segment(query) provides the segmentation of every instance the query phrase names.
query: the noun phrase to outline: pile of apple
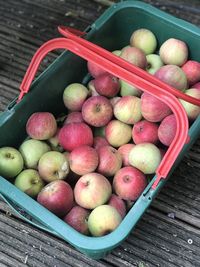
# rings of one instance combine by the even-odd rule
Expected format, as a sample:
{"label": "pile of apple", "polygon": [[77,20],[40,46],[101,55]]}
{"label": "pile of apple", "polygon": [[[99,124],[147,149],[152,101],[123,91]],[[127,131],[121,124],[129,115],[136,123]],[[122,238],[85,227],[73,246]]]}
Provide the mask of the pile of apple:
{"label": "pile of apple", "polygon": [[[63,93],[63,101],[68,111],[62,123],[49,112],[36,112],[31,115],[26,124],[27,139],[22,143],[18,149],[11,147],[0,147],[0,175],[12,180],[15,186],[37,200],[42,205],[80,232],[86,235],[99,236],[105,235],[112,231],[118,226],[130,207],[140,196],[147,185],[148,179],[152,177],[160,163],[165,152],[172,142],[176,132],[176,118],[168,106],[154,96],[139,89],[112,75],[93,63],[88,61],[88,70],[91,75],[91,79],[87,85],[77,83],[69,84]],[[166,40],[157,50],[157,41],[155,36],[149,29],[138,29],[132,33],[129,45],[119,50],[113,51],[116,55],[145,70],[164,82],[189,95],[200,99],[200,62],[188,59],[188,48],[186,43],[180,40],[172,38]],[[194,121],[200,113],[200,108],[184,101],[180,100],[187,113],[190,122]]]}

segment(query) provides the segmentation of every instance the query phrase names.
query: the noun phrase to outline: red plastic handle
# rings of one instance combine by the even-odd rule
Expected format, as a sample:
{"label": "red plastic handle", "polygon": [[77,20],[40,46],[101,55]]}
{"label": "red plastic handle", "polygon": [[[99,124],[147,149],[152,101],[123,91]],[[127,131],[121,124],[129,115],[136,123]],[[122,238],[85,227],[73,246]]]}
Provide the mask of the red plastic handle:
{"label": "red plastic handle", "polygon": [[25,93],[27,93],[34,78],[37,70],[43,58],[51,51],[57,49],[67,49],[86,60],[91,61],[112,74],[117,77],[124,80],[129,83],[153,95],[167,104],[171,109],[175,115],[177,122],[177,131],[174,139],[172,143],[168,149],[159,166],[156,171],[157,177],[152,187],[155,188],[161,178],[166,178],[172,166],[180,152],[184,144],[186,143],[188,135],[188,120],[187,116],[183,107],[175,96],[168,92],[164,89],[140,77],[128,70],[118,65],[99,54],[96,54],[95,52],[72,40],[64,38],[57,38],[47,42],[40,47],[37,51],[33,57],[22,82],[21,87],[20,85],[21,91],[19,98],[19,102]]}
{"label": "red plastic handle", "polygon": [[129,63],[123,59],[117,56],[103,48],[82,38],[78,36],[82,36],[86,33],[78,31],[72,28],[63,26],[58,26],[58,30],[62,35],[79,43],[83,45],[96,53],[101,55],[114,63],[119,65],[124,68],[136,74],[140,77],[154,84],[163,88],[167,91],[179,98],[196,105],[200,106],[200,100],[191,96],[187,95],[163,82],[154,76],[150,74],[144,70],[137,67],[132,64]]}

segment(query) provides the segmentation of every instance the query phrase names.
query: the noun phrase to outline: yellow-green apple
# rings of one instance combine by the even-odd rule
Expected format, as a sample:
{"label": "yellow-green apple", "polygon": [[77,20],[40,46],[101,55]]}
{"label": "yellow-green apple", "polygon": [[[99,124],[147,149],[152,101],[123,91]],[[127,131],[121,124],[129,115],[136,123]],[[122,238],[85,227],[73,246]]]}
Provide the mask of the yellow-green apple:
{"label": "yellow-green apple", "polygon": [[111,146],[107,145],[107,146],[100,147],[97,152],[98,152],[99,162],[98,169],[97,167],[97,172],[107,177],[113,176],[121,167],[122,165],[122,159],[121,155],[116,149]]}
{"label": "yellow-green apple", "polygon": [[173,38],[169,38],[161,45],[159,50],[159,54],[164,64],[170,64],[174,65],[181,66],[187,61],[188,57],[188,48],[186,43],[178,39]]}
{"label": "yellow-green apple", "polygon": [[163,66],[155,72],[154,76],[160,80],[177,89],[181,91],[183,91],[188,88],[188,84],[186,75],[180,67],[175,65],[166,65],[164,66]]}
{"label": "yellow-green apple", "polygon": [[99,161],[97,151],[92,147],[85,145],[78,147],[71,151],[70,155],[69,156],[69,161],[70,169],[75,173],[79,175],[83,175],[95,171],[98,165]]}
{"label": "yellow-green apple", "polygon": [[65,106],[71,111],[80,111],[82,107],[83,103],[88,96],[89,92],[87,88],[82,84],[78,83],[72,83],[65,88],[63,94],[63,101]]}
{"label": "yellow-green apple", "polygon": [[43,141],[33,139],[29,139],[24,141],[23,141],[19,148],[19,150],[21,154],[23,157],[26,168],[35,169],[37,169],[38,162],[42,155],[47,152],[51,150],[50,146],[47,143]]}
{"label": "yellow-green apple", "polygon": [[18,175],[22,170],[24,166],[24,162],[23,158],[21,154],[16,148],[8,146],[6,146],[0,148],[0,175],[6,178],[12,178]]}
{"label": "yellow-green apple", "polygon": [[117,56],[120,56],[121,52],[121,50],[115,50],[111,52],[113,53],[113,54]]}
{"label": "yellow-green apple", "polygon": [[51,148],[51,150],[56,151],[63,152],[64,150],[59,143],[58,135],[59,135],[60,128],[57,128],[57,130],[54,136],[48,139],[47,141]]}
{"label": "yellow-green apple", "polygon": [[41,140],[46,140],[54,136],[57,130],[57,123],[55,118],[53,114],[49,112],[34,112],[29,118],[26,124],[26,131],[29,136],[34,139]]}
{"label": "yellow-green apple", "polygon": [[145,69],[147,65],[147,62],[145,53],[140,49],[135,47],[127,46],[121,50],[121,52],[120,57],[132,64],[140,68]]}
{"label": "yellow-green apple", "polygon": [[177,125],[176,118],[174,114],[171,114],[163,119],[160,124],[158,130],[158,137],[161,143],[165,145],[166,146],[170,146],[174,138],[176,133]]}
{"label": "yellow-green apple", "polygon": [[163,66],[163,63],[159,55],[155,54],[150,54],[146,56],[147,61],[147,65],[146,70],[147,72],[153,75],[154,73],[155,75],[155,72]]}
{"label": "yellow-green apple", "polygon": [[82,115],[85,122],[92,126],[99,127],[105,126],[111,119],[113,115],[113,110],[112,106],[110,102],[106,97],[102,96],[92,96],[94,97],[89,97],[84,103],[82,107]]}
{"label": "yellow-green apple", "polygon": [[88,60],[87,65],[88,71],[93,78],[95,78],[102,74],[108,72],[106,71],[97,64],[93,62],[89,61]]}
{"label": "yellow-green apple", "polygon": [[142,91],[134,86],[130,84],[125,81],[120,79],[119,81],[120,83],[120,95],[123,96],[131,95],[134,96],[140,96],[142,93]]}
{"label": "yellow-green apple", "polygon": [[85,235],[89,235],[88,220],[88,216],[89,218],[90,211],[84,208],[77,205],[73,207],[72,208],[67,214],[64,218],[63,220],[76,230],[81,233]]}
{"label": "yellow-green apple", "polygon": [[70,151],[71,151],[77,147],[81,146],[82,145],[87,145],[92,146],[93,142],[93,134],[91,128],[85,123],[81,122],[79,123],[72,123],[64,125],[60,130],[58,137],[59,141],[59,143],[65,150]]}
{"label": "yellow-green apple", "polygon": [[97,207],[90,213],[90,214],[88,218],[88,224],[89,230],[92,235],[93,236],[97,237],[99,236],[103,236],[108,234],[115,230],[119,225],[121,223],[122,219],[119,213],[115,208],[110,205],[102,205]]}
{"label": "yellow-green apple", "polygon": [[59,217],[63,218],[71,209],[74,205],[74,200],[73,191],[71,187],[67,182],[59,180],[57,180],[47,184],[39,193],[37,197],[37,201],[43,206]]}
{"label": "yellow-green apple", "polygon": [[122,122],[126,123],[127,124],[134,124],[142,119],[141,108],[141,100],[139,97],[133,96],[123,96],[115,105],[113,110],[115,118]]}
{"label": "yellow-green apple", "polygon": [[146,92],[144,92],[141,97],[141,111],[143,118],[151,122],[159,122],[168,115],[172,113],[172,112],[169,106],[163,102],[155,96],[150,94]]}
{"label": "yellow-green apple", "polygon": [[137,144],[147,142],[155,144],[158,143],[158,124],[154,123],[156,122],[151,122],[146,120],[142,120],[134,124],[133,128],[132,129],[132,138],[134,143]]}
{"label": "yellow-green apple", "polygon": [[137,199],[141,194],[144,190],[147,184],[147,180],[145,176],[140,170],[136,168],[131,166],[127,166],[120,169],[115,175],[113,181],[113,189],[116,194],[121,198],[125,200],[129,200],[133,201]]}
{"label": "yellow-green apple", "polygon": [[122,98],[120,96],[116,96],[112,98],[110,98],[110,102],[113,108],[114,108],[115,104]]}
{"label": "yellow-green apple", "polygon": [[92,80],[90,80],[87,85],[87,87],[89,91],[89,96],[96,96],[100,94],[98,93],[97,92],[94,85],[94,79]]}
{"label": "yellow-green apple", "polygon": [[109,145],[109,144],[105,137],[97,136],[95,138],[94,136],[93,146],[97,151],[100,147],[104,146]]}
{"label": "yellow-green apple", "polygon": [[153,32],[145,28],[141,28],[136,30],[132,33],[130,40],[130,45],[138,48],[142,50],[146,55],[151,54],[156,50],[157,45],[157,41],[155,36]]}
{"label": "yellow-green apple", "polygon": [[50,151],[43,154],[38,163],[38,169],[39,173],[43,180],[47,182],[51,182],[55,180],[64,179],[66,178],[69,172],[69,164],[66,157],[63,154],[63,153],[56,151]]}
{"label": "yellow-green apple", "polygon": [[132,166],[136,168],[145,174],[154,174],[161,161],[161,156],[160,151],[157,146],[151,143],[141,143],[136,145],[131,149],[131,150],[129,154],[129,161],[131,165]]}
{"label": "yellow-green apple", "polygon": [[[194,60],[188,60],[182,67],[182,69],[186,75],[189,85],[189,86],[193,86],[196,83],[200,81],[200,63]],[[194,87],[195,89],[195,86]]]}
{"label": "yellow-green apple", "polygon": [[78,111],[74,111],[70,113],[69,113],[64,121],[63,125],[70,123],[84,122],[82,121],[84,121],[82,115],[82,113]]}
{"label": "yellow-green apple", "polygon": [[131,126],[118,120],[112,120],[106,125],[105,130],[105,135],[107,140],[111,146],[115,147],[119,147],[127,143],[131,140],[131,136],[132,128]]}
{"label": "yellow-green apple", "polygon": [[130,143],[126,144],[125,144],[121,146],[118,148],[118,152],[121,154],[122,158],[122,166],[130,166],[129,159],[129,155],[130,151],[134,146],[134,144]]}
{"label": "yellow-green apple", "polygon": [[124,200],[117,195],[113,193],[110,198],[108,202],[108,206],[109,205],[115,208],[116,208],[116,209],[119,213],[120,214],[122,219],[125,217],[126,213],[126,205]]}
{"label": "yellow-green apple", "polygon": [[94,172],[93,173],[89,173],[84,175],[80,177],[76,184],[74,188],[74,195],[76,203],[82,207],[88,209],[93,209],[98,206],[106,203],[109,199],[112,193],[112,188],[110,183],[106,177],[98,173]]}
{"label": "yellow-green apple", "polygon": [[[186,112],[189,119],[189,120],[193,121],[194,120],[199,116],[200,112],[200,107],[196,105],[194,105],[188,102],[181,99],[180,100],[180,101],[184,108]],[[191,96],[195,98],[200,99],[200,90],[195,88],[191,88],[187,90],[186,89],[185,94]]]}
{"label": "yellow-green apple", "polygon": [[22,171],[21,171],[15,179],[14,183],[16,187],[30,196],[34,198],[35,198],[45,185],[45,184],[43,180],[40,176],[37,170],[33,169],[26,169]]}
{"label": "yellow-green apple", "polygon": [[114,76],[109,73],[104,73],[94,79],[94,85],[95,89],[99,95],[101,95],[107,97],[113,97],[117,95],[120,89],[120,84],[118,78]]}

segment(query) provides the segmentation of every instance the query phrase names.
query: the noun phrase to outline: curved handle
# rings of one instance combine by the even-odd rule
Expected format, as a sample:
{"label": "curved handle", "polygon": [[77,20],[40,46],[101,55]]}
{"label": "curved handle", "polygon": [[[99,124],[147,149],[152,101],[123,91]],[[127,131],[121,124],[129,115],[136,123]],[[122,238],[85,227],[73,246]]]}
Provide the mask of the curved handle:
{"label": "curved handle", "polygon": [[82,36],[86,33],[78,31],[70,27],[60,26],[59,25],[58,30],[62,35],[71,39],[83,45],[96,53],[100,54],[104,57],[111,61],[136,74],[140,77],[154,84],[163,88],[172,94],[177,97],[193,104],[196,105],[200,106],[200,100],[194,97],[187,95],[180,91],[165,83],[154,76],[145,71],[145,70],[138,68],[132,64],[129,64],[128,62],[121,58],[111,53],[105,49],[78,36]]}
{"label": "curved handle", "polygon": [[[79,43],[69,39],[63,38],[57,38],[47,42],[40,47],[34,56],[28,68],[20,88],[22,90],[19,97],[19,101],[21,99],[24,93],[27,93],[40,63],[47,53],[55,49],[67,49],[84,59],[88,61],[91,61],[112,74],[112,75],[116,76],[137,87],[142,90],[147,92],[153,95],[165,103],[170,107],[176,118],[177,124],[177,129],[175,137],[172,143],[168,149],[159,166],[156,171],[157,177],[155,184],[162,178],[166,177],[179,154],[187,140],[188,136],[188,119],[185,111],[183,107],[177,98],[163,88],[156,85],[147,80],[144,79],[129,70],[124,68],[120,65],[118,65],[104,57],[100,54],[98,54],[84,46]],[[129,62],[128,65],[132,66]]]}

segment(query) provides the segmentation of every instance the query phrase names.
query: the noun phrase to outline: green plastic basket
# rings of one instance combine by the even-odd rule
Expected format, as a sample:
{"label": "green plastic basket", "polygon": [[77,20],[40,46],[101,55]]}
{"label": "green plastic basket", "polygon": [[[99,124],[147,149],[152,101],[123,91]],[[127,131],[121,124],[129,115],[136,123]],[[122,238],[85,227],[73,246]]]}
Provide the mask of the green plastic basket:
{"label": "green plastic basket", "polygon": [[[191,24],[167,14],[147,4],[137,1],[123,1],[112,6],[94,23],[86,30],[87,33],[86,38],[90,41],[110,51],[121,48],[128,43],[131,33],[138,28],[147,28],[153,31],[157,37],[159,45],[167,39],[171,37],[177,38],[187,42],[190,52],[190,58],[200,61],[200,55],[198,51],[198,46],[200,38],[200,29]],[[88,237],[79,233],[60,219],[31,198],[19,190],[11,183],[2,177],[0,177],[0,192],[2,196],[14,209],[21,216],[28,222],[65,240],[77,249],[92,258],[99,259],[103,257],[122,242],[127,237],[159,191],[168,179],[161,179],[155,189],[151,188],[157,177],[155,175],[142,194],[128,213],[118,228],[108,235],[101,237]],[[60,114],[66,110],[63,104],[62,97],[63,91],[68,84],[75,82],[83,82],[87,76],[87,69],[85,60],[67,50],[59,57],[32,83],[30,90],[18,104],[15,99],[0,116],[0,147],[5,146],[13,146],[17,148],[26,137],[25,125],[27,120],[32,113],[38,111],[51,111],[55,116]],[[189,143],[185,144],[169,173],[168,178],[182,158],[198,137],[200,132],[200,117],[198,117],[190,128],[189,133],[190,139]]]}

